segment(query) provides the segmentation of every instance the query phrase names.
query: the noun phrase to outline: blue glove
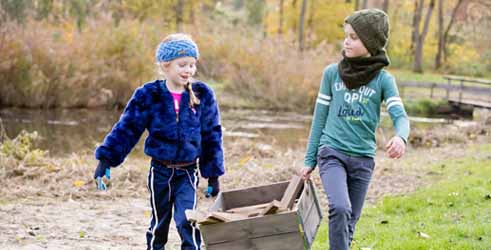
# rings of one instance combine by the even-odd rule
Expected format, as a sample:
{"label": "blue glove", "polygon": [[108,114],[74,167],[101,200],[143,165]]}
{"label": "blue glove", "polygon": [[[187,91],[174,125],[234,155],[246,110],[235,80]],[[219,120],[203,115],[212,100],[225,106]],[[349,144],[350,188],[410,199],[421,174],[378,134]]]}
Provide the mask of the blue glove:
{"label": "blue glove", "polygon": [[207,190],[205,196],[208,198],[217,196],[220,191],[220,188],[219,181],[218,177],[209,177],[208,180],[208,185]]}
{"label": "blue glove", "polygon": [[106,184],[104,183],[103,178],[105,175],[108,180],[110,179],[110,167],[108,163],[106,161],[102,160],[100,160],[98,165],[94,173],[94,179],[96,179],[97,189],[100,190],[106,190],[107,188]]}

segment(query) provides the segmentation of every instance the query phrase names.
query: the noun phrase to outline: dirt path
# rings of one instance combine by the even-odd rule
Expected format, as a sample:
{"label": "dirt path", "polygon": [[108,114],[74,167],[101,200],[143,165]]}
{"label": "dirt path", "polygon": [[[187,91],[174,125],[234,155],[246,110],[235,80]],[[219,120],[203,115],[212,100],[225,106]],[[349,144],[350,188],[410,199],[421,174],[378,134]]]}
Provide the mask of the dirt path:
{"label": "dirt path", "polygon": [[[23,249],[27,250],[50,249],[63,250],[67,249],[88,250],[144,249],[146,244],[145,233],[147,229],[151,211],[146,199],[132,199],[109,200],[59,201],[53,199],[27,200],[0,206],[0,249],[6,250]],[[172,222],[169,238],[168,249],[180,249],[180,239]],[[208,206],[212,201],[202,201],[202,207]]]}
{"label": "dirt path", "polygon": [[[42,181],[19,185],[7,180],[2,185],[3,190],[27,189],[18,193],[32,192],[28,196],[9,196],[0,192],[0,250],[23,249],[29,250],[46,249],[60,250],[71,249],[83,250],[132,249],[144,249],[146,244],[145,234],[150,218],[150,210],[144,183],[145,175],[134,168],[126,167],[115,172],[115,187],[106,196],[93,192],[93,183],[88,183],[79,189],[63,188],[63,195],[56,197],[34,192],[28,190],[39,190]],[[395,161],[385,158],[381,152],[376,159],[376,169],[367,199],[372,202],[383,196],[411,192],[442,177],[441,173],[430,172],[428,166],[441,163],[447,160],[458,159],[470,154],[476,157],[491,157],[491,152],[471,153],[465,150],[456,150],[455,144],[442,147],[432,148],[410,149],[403,160]],[[228,174],[222,180],[224,190],[235,188],[286,180],[301,162],[303,150],[279,153],[268,160],[263,160],[259,157],[245,160],[229,156]],[[172,223],[167,250],[180,249],[180,240]],[[322,204],[326,209],[326,199],[319,180],[318,173],[315,173],[313,179],[318,188],[318,194]],[[212,204],[212,200],[203,198],[200,193],[199,210],[205,210]],[[203,190],[207,182],[201,181],[199,189]],[[86,176],[90,167],[79,173]],[[71,187],[73,179],[64,184]],[[75,171],[70,171],[74,175],[80,174]],[[134,189],[130,184],[135,182]],[[127,185],[122,187],[116,184]],[[470,148],[468,143],[465,147]]]}

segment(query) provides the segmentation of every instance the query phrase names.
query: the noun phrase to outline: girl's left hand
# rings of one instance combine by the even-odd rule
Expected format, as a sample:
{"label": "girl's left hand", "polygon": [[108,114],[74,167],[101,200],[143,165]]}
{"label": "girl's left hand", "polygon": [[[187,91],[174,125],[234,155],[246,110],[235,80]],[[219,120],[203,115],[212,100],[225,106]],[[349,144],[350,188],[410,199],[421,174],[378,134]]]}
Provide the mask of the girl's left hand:
{"label": "girl's left hand", "polygon": [[397,159],[403,156],[405,152],[406,146],[405,142],[403,141],[401,137],[397,136],[395,136],[385,145],[386,155],[387,155],[391,158]]}

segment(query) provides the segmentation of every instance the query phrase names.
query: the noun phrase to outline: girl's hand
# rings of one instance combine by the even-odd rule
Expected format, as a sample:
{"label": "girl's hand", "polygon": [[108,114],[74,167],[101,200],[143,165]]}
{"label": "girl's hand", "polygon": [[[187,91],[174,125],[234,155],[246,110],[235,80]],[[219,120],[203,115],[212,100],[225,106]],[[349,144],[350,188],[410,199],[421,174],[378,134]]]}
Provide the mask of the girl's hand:
{"label": "girl's hand", "polygon": [[312,172],[313,170],[313,168],[305,166],[306,167],[301,168],[298,172],[299,175],[305,180],[309,180]]}
{"label": "girl's hand", "polygon": [[398,136],[394,136],[385,146],[386,154],[387,155],[391,158],[397,159],[403,156],[405,152],[406,146],[406,145],[402,139],[402,138]]}
{"label": "girl's hand", "polygon": [[106,190],[107,188],[106,184],[104,183],[103,179],[104,175],[109,181],[110,177],[110,166],[104,161],[99,161],[99,163],[94,173],[94,178],[96,181],[98,191],[99,190]]}

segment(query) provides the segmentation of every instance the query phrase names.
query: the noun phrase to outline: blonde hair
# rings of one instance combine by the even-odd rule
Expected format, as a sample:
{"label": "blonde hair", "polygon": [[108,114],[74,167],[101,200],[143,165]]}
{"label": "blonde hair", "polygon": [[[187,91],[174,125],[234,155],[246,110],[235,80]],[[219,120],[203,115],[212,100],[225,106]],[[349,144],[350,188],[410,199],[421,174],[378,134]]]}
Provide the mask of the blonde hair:
{"label": "blonde hair", "polygon": [[[162,43],[179,40],[186,40],[195,43],[190,35],[185,33],[175,33],[169,35],[164,38],[161,42]],[[190,100],[189,103],[190,107],[193,107],[200,104],[200,101],[195,94],[192,88],[192,83],[190,82],[195,80],[192,77],[189,82],[186,84],[186,88],[189,92],[190,96]],[[158,67],[159,73],[161,76],[165,76],[161,67],[161,63],[165,65],[171,64],[169,63],[171,62],[158,62]]]}

